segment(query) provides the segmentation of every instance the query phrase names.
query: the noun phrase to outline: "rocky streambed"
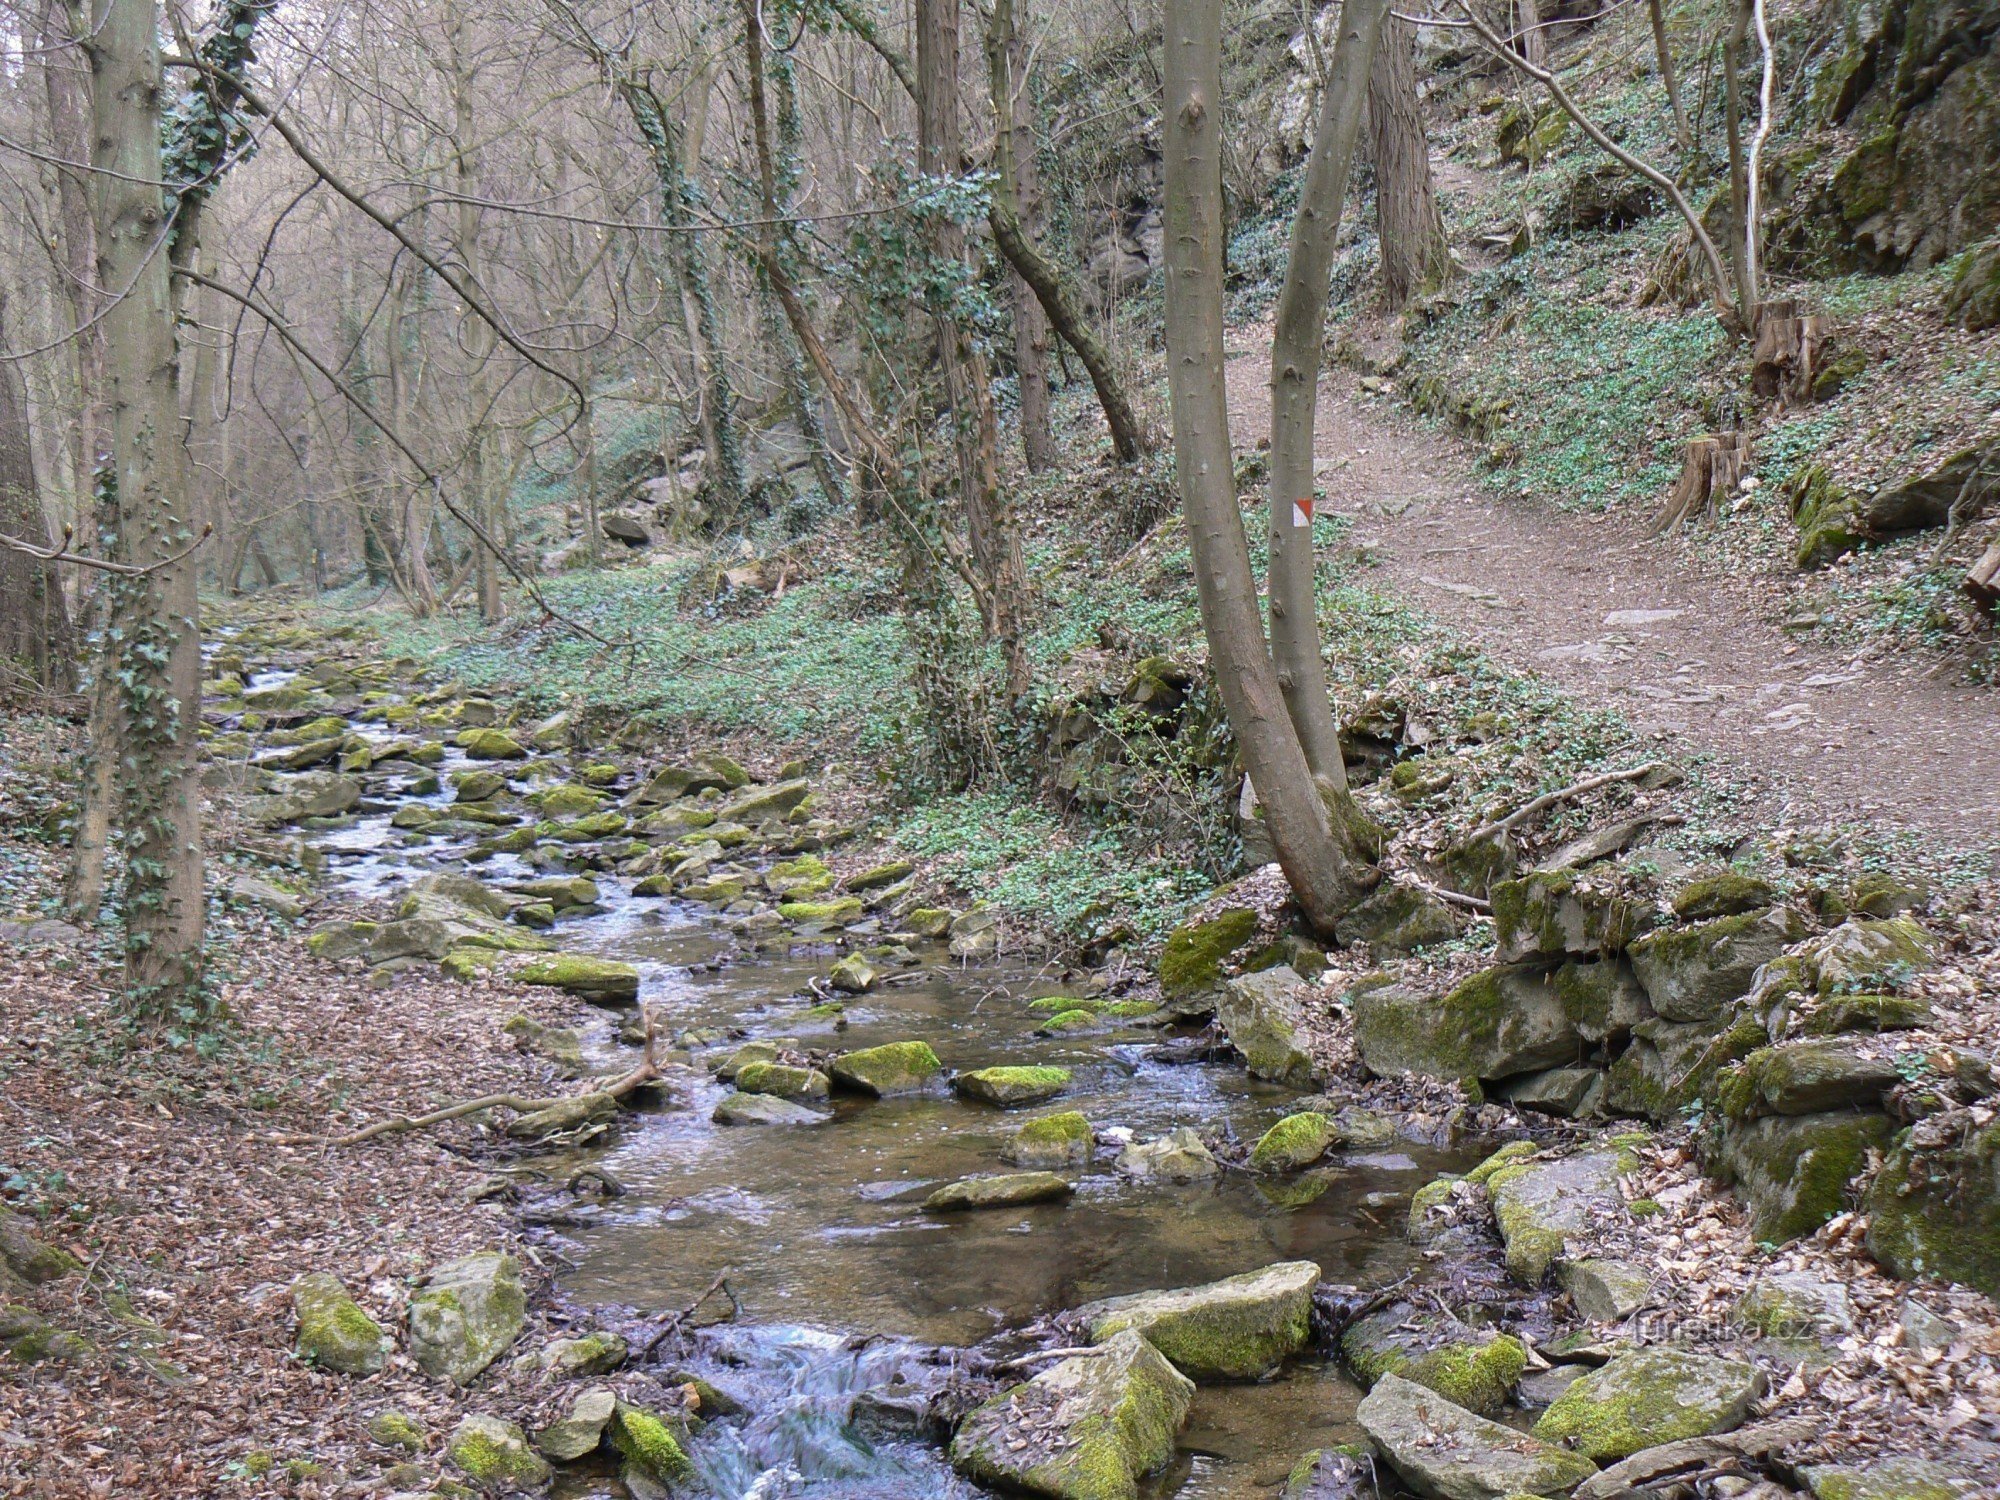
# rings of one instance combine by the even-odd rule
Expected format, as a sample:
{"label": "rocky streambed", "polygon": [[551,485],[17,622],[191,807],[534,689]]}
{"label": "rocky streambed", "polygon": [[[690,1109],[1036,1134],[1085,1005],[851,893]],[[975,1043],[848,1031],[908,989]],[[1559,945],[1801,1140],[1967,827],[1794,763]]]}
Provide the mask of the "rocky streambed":
{"label": "rocky streambed", "polygon": [[[1829,1287],[1769,1277],[1745,1296],[1741,1347],[1660,1348],[1602,1331],[1655,1305],[1656,1279],[1642,1263],[1585,1248],[1604,1225],[1636,1222],[1643,1131],[1505,1145],[1463,1137],[1474,1111],[1366,1110],[1322,1094],[1300,1021],[1309,951],[1281,939],[1259,957],[1256,914],[1231,910],[1169,943],[1159,989],[1130,994],[1006,948],[992,913],[940,905],[907,865],[870,856],[808,765],[746,765],[719,753],[665,759],[567,714],[536,722],[399,666],[225,650],[215,664],[212,754],[257,780],[253,817],[300,833],[328,888],[369,908],[313,928],[315,952],[366,961],[379,976],[436,964],[473,986],[502,979],[565,990],[590,1006],[588,1022],[556,1028],[497,1006],[492,1023],[581,1080],[561,1106],[509,1119],[491,1190],[514,1198],[555,1262],[581,1336],[522,1352],[519,1325],[426,1333],[448,1378],[473,1381],[503,1357],[538,1384],[536,1419],[453,1434],[452,1464],[479,1483],[585,1495],[936,1496],[989,1485],[1060,1497],[1626,1494],[1673,1443],[1707,1443],[1701,1462],[1748,1471],[1802,1434],[1764,1421],[1778,1339],[1838,1336]],[[1474,1078],[1526,1080],[1526,1107],[1589,1116],[1629,1082],[1597,1047],[1608,1036],[1666,1048],[1644,1025],[1661,984],[1619,956],[1633,935],[1566,884],[1541,883],[1501,925],[1506,966],[1429,1004],[1390,985],[1355,987],[1355,1039],[1374,1070]],[[1666,974],[1706,976],[1737,961],[1727,944],[1699,939]],[[1562,966],[1615,980],[1599,1006],[1566,1005]],[[299,1308],[334,1328],[341,1309],[317,1287]],[[505,1267],[437,1271],[487,1289]],[[1911,1479],[1969,1495],[1948,1471]]]}

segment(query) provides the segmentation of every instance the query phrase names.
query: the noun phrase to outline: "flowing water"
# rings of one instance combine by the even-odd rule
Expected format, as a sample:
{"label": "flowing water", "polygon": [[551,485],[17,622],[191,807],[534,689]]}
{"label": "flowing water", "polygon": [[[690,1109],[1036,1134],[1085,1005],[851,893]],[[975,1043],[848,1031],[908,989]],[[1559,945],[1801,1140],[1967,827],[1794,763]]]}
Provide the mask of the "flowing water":
{"label": "flowing water", "polygon": [[[641,968],[641,998],[666,1034],[713,1028],[732,1035],[672,1075],[673,1105],[627,1116],[606,1148],[586,1153],[628,1189],[623,1196],[584,1206],[564,1233],[572,1297],[665,1312],[689,1305],[724,1271],[741,1310],[729,1323],[703,1331],[696,1366],[751,1408],[751,1418],[710,1424],[694,1447],[705,1480],[725,1499],[971,1496],[932,1446],[861,1422],[856,1396],[909,1389],[930,1346],[957,1345],[1096,1297],[1205,1281],[1287,1259],[1317,1260],[1330,1280],[1370,1283],[1392,1278],[1409,1259],[1400,1229],[1414,1188],[1466,1158],[1414,1147],[1346,1158],[1301,1178],[1270,1180],[1232,1172],[1210,1182],[1172,1185],[1132,1181],[1112,1168],[1115,1146],[1102,1145],[1068,1203],[939,1216],[919,1211],[927,1191],[959,1176],[1003,1170],[998,1148],[1024,1116],[938,1094],[881,1100],[838,1097],[833,1122],[817,1128],[715,1126],[713,1064],[742,1038],[795,1038],[806,1047],[844,1049],[909,1038],[927,1040],[949,1069],[1046,1061],[1073,1069],[1072,1087],[1049,1108],[1079,1108],[1099,1131],[1148,1138],[1182,1124],[1251,1139],[1298,1102],[1291,1091],[1249,1079],[1238,1066],[1151,1061],[1159,1033],[1123,1025],[1083,1039],[1036,1038],[1029,1000],[1062,992],[1028,962],[927,963],[846,1004],[844,1023],[807,1017],[833,951],[806,943],[754,951],[707,907],[629,895],[629,884],[599,871],[603,911],[562,921],[553,935],[564,949],[626,959]],[[1263,1384],[1201,1389],[1174,1463],[1147,1493],[1190,1500],[1271,1494],[1302,1451],[1357,1436],[1351,1418],[1359,1393],[1331,1367],[1308,1360]],[[505,854],[468,865],[468,847],[393,830],[387,797],[344,825],[316,834],[336,890],[384,896],[432,869],[464,869],[494,883],[545,873]],[[633,1058],[611,1011],[586,1036],[592,1065],[621,1072]],[[586,1481],[574,1495],[618,1493],[609,1479]]]}

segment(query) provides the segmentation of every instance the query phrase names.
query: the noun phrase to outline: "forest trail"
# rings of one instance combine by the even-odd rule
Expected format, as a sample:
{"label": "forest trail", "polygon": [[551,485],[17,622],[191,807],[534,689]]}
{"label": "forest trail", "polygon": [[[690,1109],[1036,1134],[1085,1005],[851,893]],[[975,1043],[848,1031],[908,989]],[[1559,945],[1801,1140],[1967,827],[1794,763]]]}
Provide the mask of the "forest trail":
{"label": "forest trail", "polygon": [[[1335,511],[1352,517],[1354,544],[1373,550],[1383,586],[1444,621],[1462,625],[1484,650],[1509,667],[1543,674],[1589,705],[1615,708],[1643,732],[1658,732],[1714,755],[1762,791],[1769,812],[1807,820],[1838,817],[1924,830],[1969,848],[2000,847],[2000,701],[1992,692],[1930,678],[1931,661],[1860,663],[1851,655],[1792,638],[1764,616],[1751,582],[1704,569],[1645,537],[1629,517],[1569,515],[1536,501],[1483,493],[1465,445],[1418,422],[1408,410],[1362,392],[1352,371],[1341,369],[1323,377],[1316,438],[1319,478]],[[1231,330],[1227,374],[1232,430],[1241,450],[1269,436],[1268,329]]]}

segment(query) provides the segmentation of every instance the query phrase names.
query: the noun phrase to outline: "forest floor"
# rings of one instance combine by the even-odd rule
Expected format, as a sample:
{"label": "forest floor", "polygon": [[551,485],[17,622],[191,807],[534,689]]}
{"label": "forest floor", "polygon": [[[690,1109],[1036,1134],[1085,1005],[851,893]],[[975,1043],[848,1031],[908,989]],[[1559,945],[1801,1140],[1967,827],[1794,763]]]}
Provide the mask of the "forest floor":
{"label": "forest floor", "polygon": [[[1534,495],[1496,496],[1484,489],[1470,448],[1338,368],[1323,378],[1316,436],[1316,471],[1333,510],[1353,521],[1349,545],[1371,564],[1381,586],[1426,613],[1474,632],[1484,651],[1506,666],[1548,677],[1586,705],[1616,708],[1638,729],[1713,755],[1762,797],[1766,810],[1913,829],[1977,847],[2000,831],[2000,736],[1994,692],[1944,680],[1936,660],[1864,660],[1788,634],[1786,600],[1764,581],[1725,573],[1653,540],[1628,512],[1570,514]],[[1227,371],[1234,438],[1245,451],[1262,445],[1269,435],[1268,328],[1233,329]]]}

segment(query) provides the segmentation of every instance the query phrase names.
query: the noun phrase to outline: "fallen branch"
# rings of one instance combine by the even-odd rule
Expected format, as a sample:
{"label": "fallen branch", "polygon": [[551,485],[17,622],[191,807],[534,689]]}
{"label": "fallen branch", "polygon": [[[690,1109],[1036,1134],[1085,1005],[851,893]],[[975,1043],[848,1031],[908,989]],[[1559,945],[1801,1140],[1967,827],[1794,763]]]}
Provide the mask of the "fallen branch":
{"label": "fallen branch", "polygon": [[0,534],[0,546],[47,563],[67,563],[124,577],[139,577],[158,572],[188,557],[213,534],[213,525],[205,525],[200,535],[185,548],[153,563],[142,565],[124,563],[82,555],[69,551],[74,534],[74,526],[64,525],[60,544],[53,548],[44,548],[10,535]]}
{"label": "fallen branch", "polygon": [[692,1302],[678,1312],[668,1315],[642,1348],[640,1357],[642,1361],[652,1357],[661,1343],[680,1332],[687,1321],[713,1296],[720,1290],[730,1301],[732,1318],[741,1311],[741,1304],[727,1282],[733,1268],[726,1267],[719,1271],[705,1290]]}
{"label": "fallen branch", "polygon": [[1464,843],[1471,844],[1511,829],[1526,820],[1558,804],[1614,783],[1636,780],[1673,769],[1663,762],[1652,761],[1637,767],[1591,777],[1535,798],[1514,811],[1479,828],[1465,838]]}

